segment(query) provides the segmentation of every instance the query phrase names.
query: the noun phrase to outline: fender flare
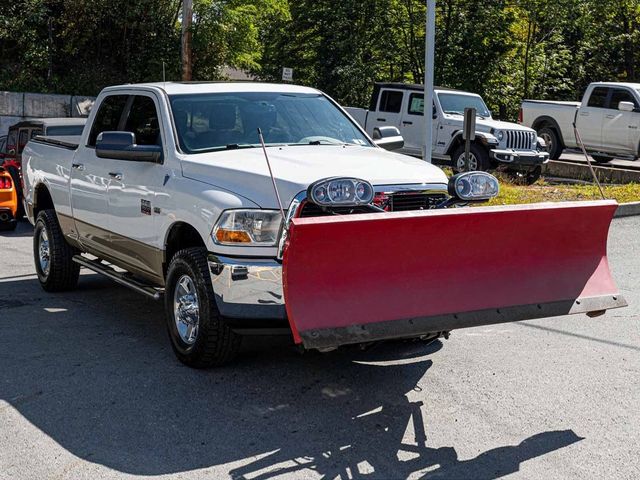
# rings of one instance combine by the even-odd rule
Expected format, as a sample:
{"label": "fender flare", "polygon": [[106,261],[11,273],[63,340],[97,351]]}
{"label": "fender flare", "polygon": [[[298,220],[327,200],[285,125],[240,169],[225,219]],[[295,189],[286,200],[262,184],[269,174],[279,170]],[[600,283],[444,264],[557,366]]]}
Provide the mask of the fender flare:
{"label": "fender flare", "polygon": [[562,148],[565,148],[565,144],[561,129],[560,129],[559,125],[555,119],[546,115],[542,115],[544,116],[537,117],[532,124],[531,127],[537,132],[539,127],[543,124],[550,124],[551,126],[556,132],[560,141]]}
{"label": "fender flare", "polygon": [[[457,130],[451,133],[451,140],[448,145],[445,154],[451,156],[457,147],[464,142],[462,139],[463,130]],[[489,151],[491,149],[484,143],[476,139],[470,143],[477,144]],[[494,136],[486,132],[475,131],[476,137],[483,137]]]}

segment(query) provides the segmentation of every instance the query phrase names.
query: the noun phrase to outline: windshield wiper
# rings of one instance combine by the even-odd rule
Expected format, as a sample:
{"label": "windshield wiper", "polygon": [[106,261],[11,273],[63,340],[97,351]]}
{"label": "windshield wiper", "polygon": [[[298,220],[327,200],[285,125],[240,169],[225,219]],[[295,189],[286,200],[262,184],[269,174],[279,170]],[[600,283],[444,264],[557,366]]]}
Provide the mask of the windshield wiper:
{"label": "windshield wiper", "polygon": [[459,115],[463,115],[463,112],[453,111],[444,111],[445,114],[452,114]]}

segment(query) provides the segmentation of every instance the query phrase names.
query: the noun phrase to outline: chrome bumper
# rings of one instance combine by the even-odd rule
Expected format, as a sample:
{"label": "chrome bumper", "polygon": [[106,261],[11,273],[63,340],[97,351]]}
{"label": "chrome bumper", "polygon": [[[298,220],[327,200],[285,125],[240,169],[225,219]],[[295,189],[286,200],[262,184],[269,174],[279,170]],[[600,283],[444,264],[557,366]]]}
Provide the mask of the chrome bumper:
{"label": "chrome bumper", "polygon": [[282,281],[282,265],[273,259],[232,258],[215,255],[210,253],[208,259],[210,274],[217,305],[220,312],[225,317],[241,319],[286,319]]}
{"label": "chrome bumper", "polygon": [[490,158],[503,163],[509,163],[528,166],[535,166],[544,164],[549,161],[549,153],[545,152],[541,152],[534,150],[529,150],[495,149],[490,151]]}

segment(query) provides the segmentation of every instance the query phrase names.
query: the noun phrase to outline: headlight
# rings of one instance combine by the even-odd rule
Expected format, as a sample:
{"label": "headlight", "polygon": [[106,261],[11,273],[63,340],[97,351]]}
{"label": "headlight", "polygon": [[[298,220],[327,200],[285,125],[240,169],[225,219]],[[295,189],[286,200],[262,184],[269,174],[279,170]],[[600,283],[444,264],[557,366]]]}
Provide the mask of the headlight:
{"label": "headlight", "polygon": [[504,139],[505,133],[504,131],[500,130],[499,130],[495,132],[495,137],[499,140],[497,141],[501,141]]}
{"label": "headlight", "polygon": [[494,176],[487,173],[474,171],[475,172],[466,172],[455,175],[450,178],[448,187],[450,195],[466,201],[481,201],[488,200],[498,195],[499,191],[499,185],[498,181]]}
{"label": "headlight", "polygon": [[334,178],[321,180],[314,183],[308,188],[307,195],[313,203],[322,206],[353,206],[367,204],[373,202],[374,191],[372,185],[366,181],[354,178]]}
{"label": "headlight", "polygon": [[230,210],[223,213],[214,228],[212,235],[215,243],[223,245],[240,245],[275,246],[277,242],[282,221],[282,217],[279,211],[263,210],[257,210]]}

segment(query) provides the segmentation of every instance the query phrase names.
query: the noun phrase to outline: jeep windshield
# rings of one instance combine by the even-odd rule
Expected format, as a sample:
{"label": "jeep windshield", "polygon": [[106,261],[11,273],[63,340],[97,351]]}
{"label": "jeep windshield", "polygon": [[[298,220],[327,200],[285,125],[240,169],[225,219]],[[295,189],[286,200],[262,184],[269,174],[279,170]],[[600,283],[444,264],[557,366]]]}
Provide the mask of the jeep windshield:
{"label": "jeep windshield", "polygon": [[438,98],[440,102],[443,112],[449,114],[455,114],[464,115],[465,108],[476,108],[476,115],[482,117],[490,117],[490,113],[481,97],[474,95],[467,95],[456,93],[438,93]]}
{"label": "jeep windshield", "polygon": [[170,101],[180,147],[185,153],[197,153],[244,148],[254,148],[260,146],[258,127],[262,131],[266,146],[299,145],[348,145],[373,146],[350,119],[322,94],[251,92],[219,93],[172,95]]}

